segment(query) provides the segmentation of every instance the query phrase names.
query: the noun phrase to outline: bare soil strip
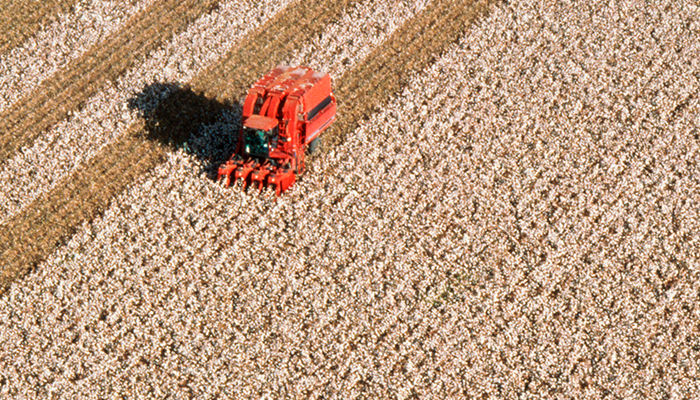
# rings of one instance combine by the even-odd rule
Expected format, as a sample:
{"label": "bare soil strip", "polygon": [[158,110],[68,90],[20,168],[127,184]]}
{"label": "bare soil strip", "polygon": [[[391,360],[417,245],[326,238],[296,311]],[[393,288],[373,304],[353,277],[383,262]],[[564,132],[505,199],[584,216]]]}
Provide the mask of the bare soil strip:
{"label": "bare soil strip", "polygon": [[359,2],[358,0],[344,0],[320,7],[315,5],[307,6],[299,5],[289,8],[271,23],[276,24],[282,24],[284,28],[277,28],[273,26],[259,30],[242,45],[236,48],[219,63],[214,67],[192,80],[192,88],[196,91],[200,91],[207,97],[220,102],[230,101],[244,94],[250,83],[301,48],[307,42],[313,38],[322,34],[327,25],[340,18],[348,8]]}
{"label": "bare soil strip", "polygon": [[408,83],[412,72],[423,70],[460,37],[475,20],[486,12],[494,0],[464,1],[457,2],[446,0],[439,0],[429,6],[425,12],[403,26],[382,46],[366,57],[362,63],[342,77],[336,90],[340,108],[338,121],[324,134],[324,144],[326,149],[331,148],[342,142],[346,133],[354,131],[361,119],[386,101]]}
{"label": "bare soil strip", "polygon": [[[220,60],[244,38],[295,0],[226,0],[218,4],[218,9],[203,14],[168,42],[139,61],[136,66],[112,82],[108,82],[78,110],[43,133],[28,146],[21,148],[0,166],[0,225],[29,205],[38,197],[52,189],[106,146],[122,135],[150,109],[155,107],[171,93],[166,85],[159,85],[153,83],[187,82]],[[143,91],[149,87],[148,94]]]}
{"label": "bare soil strip", "polygon": [[[657,12],[638,2],[625,11],[613,3],[592,11],[572,2],[544,6],[540,0],[523,0],[494,8],[427,69],[415,73],[399,95],[387,101],[338,146],[314,163],[295,189],[277,201],[218,186],[200,175],[201,163],[186,150],[169,151],[165,160],[109,201],[109,207],[0,297],[0,392],[6,397],[109,397],[116,393],[185,393],[192,397],[289,397],[388,398],[397,397],[482,398],[555,397],[680,398],[700,391],[696,359],[700,359],[698,304],[700,273],[698,262],[700,211],[693,200],[700,195],[700,142],[698,136],[700,80],[695,79],[699,46],[692,23],[697,11],[673,0],[663,1]],[[204,136],[221,137],[236,120],[227,113],[217,125],[200,127],[187,145]],[[678,56],[678,43],[690,43]]]}
{"label": "bare soil strip", "polygon": [[[111,199],[139,177],[163,161],[168,149],[163,138],[146,137],[146,124],[137,124],[126,136],[106,149],[54,190],[38,198],[36,202],[8,221],[0,239],[0,265],[5,266],[0,276],[0,290],[3,294],[12,282],[35,266],[74,233],[81,224],[93,219],[107,208]],[[345,96],[341,116],[328,136],[331,144],[343,141],[341,132],[356,127],[363,115],[371,112],[407,84],[412,73],[424,68],[452,43],[458,40],[474,20],[488,9],[489,1],[465,1],[456,5],[447,0],[435,2],[397,31],[354,70],[346,74],[338,84],[338,96]],[[287,9],[237,47],[220,63],[192,81],[193,93],[201,93],[193,98],[173,96],[158,111],[167,128],[167,139],[177,141],[206,121],[201,116],[212,115],[211,107],[222,107],[228,99],[243,93],[251,81],[289,55],[311,38],[320,33],[325,25],[340,17],[354,1],[343,1],[309,10],[300,3]],[[296,21],[294,29],[285,30],[281,21]],[[183,105],[187,105],[187,113],[183,116]]]}
{"label": "bare soil strip", "polygon": [[49,0],[43,1],[17,0],[5,0],[2,5],[2,10],[0,10],[0,54],[6,52],[19,45],[25,40],[30,37],[44,25],[48,23],[59,14],[67,12],[78,0]]}
{"label": "bare soil strip", "polygon": [[330,73],[334,78],[339,78],[362,61],[406,22],[417,15],[427,7],[431,0],[365,0],[354,8],[340,19],[328,26],[326,32],[320,37],[306,44],[304,48],[284,62],[289,65],[306,65],[314,69]]}
{"label": "bare soil strip", "polygon": [[34,91],[0,114],[0,161],[4,161],[21,147],[30,143],[43,132],[66,117],[71,112],[81,107],[83,103],[106,83],[115,79],[133,67],[137,61],[169,40],[173,36],[184,29],[200,15],[210,10],[218,4],[219,0],[194,1],[168,0],[157,3],[131,18],[120,31],[105,41],[96,45],[81,57],[70,64],[64,69],[45,81]]}
{"label": "bare soil strip", "polygon": [[[0,293],[4,293],[10,283],[32,268],[74,233],[82,223],[89,221],[106,209],[112,197],[121,192],[139,176],[147,172],[162,161],[169,148],[161,142],[145,137],[146,127],[144,123],[134,124],[117,142],[111,144],[74,174],[65,179],[53,190],[42,195],[32,205],[10,219],[2,229],[0,249],[0,265],[4,266],[0,274]],[[239,93],[243,91],[252,79],[302,46],[311,38],[322,33],[325,25],[341,17],[343,13],[357,1],[343,0],[321,7],[315,6],[310,9],[302,2],[298,2],[282,11],[266,24],[248,37],[217,64],[194,80],[193,87],[215,94],[217,87],[231,85]],[[182,136],[202,122],[201,115],[205,115],[204,108],[211,106],[211,102],[200,103],[195,100],[173,96],[157,112],[172,118],[168,123],[171,137]],[[182,103],[190,106],[183,111]],[[296,21],[291,26],[288,21]]]}
{"label": "bare soil strip", "polygon": [[96,44],[107,39],[119,30],[132,17],[156,2],[158,0],[137,0],[132,3],[110,0],[82,0],[79,6],[73,7],[70,12],[60,15],[50,24],[43,27],[34,35],[7,53],[0,53],[0,113],[35,89],[42,81],[51,77],[72,61],[77,59],[92,48]]}

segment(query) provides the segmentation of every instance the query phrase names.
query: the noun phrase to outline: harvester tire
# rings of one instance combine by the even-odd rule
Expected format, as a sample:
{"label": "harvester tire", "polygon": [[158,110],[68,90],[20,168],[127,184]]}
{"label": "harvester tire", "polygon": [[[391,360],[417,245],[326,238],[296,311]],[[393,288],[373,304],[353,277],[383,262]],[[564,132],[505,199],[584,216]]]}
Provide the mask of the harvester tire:
{"label": "harvester tire", "polygon": [[321,149],[321,145],[322,145],[320,137],[317,137],[309,143],[309,154],[313,154]]}

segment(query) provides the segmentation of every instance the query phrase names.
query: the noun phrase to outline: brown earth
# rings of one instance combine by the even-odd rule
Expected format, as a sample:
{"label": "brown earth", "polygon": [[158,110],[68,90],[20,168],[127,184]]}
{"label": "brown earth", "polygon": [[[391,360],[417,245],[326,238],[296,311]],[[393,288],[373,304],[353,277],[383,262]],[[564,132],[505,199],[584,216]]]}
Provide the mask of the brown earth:
{"label": "brown earth", "polygon": [[44,82],[40,86],[0,114],[0,162],[10,157],[21,147],[29,144],[43,132],[80,108],[88,98],[96,93],[107,83],[116,79],[134,66],[136,62],[150,52],[158,48],[179,32],[185,29],[194,19],[216,7],[220,0],[186,0],[168,0],[156,3],[134,16],[117,32],[104,41],[93,46],[89,51]]}
{"label": "brown earth", "polygon": [[[168,148],[162,144],[163,135],[155,134],[162,140],[155,140],[143,131],[145,125],[135,127],[117,142],[109,146],[73,175],[9,221],[4,231],[11,234],[0,238],[3,242],[0,264],[5,265],[2,275],[2,291],[6,290],[9,284],[41,261],[71,236],[82,223],[92,220],[108,206],[110,200],[143,174],[162,162]],[[462,35],[473,21],[488,9],[489,1],[465,2],[456,7],[452,1],[442,0],[433,3],[414,19],[408,22],[353,70],[347,73],[338,83],[338,94],[345,97],[343,111],[328,137],[331,144],[343,141],[340,133],[354,130],[362,118],[400,90],[411,74],[424,68],[441,52]],[[335,2],[325,10],[314,7],[315,13],[300,5],[287,9],[237,48],[219,64],[193,80],[193,90],[213,100],[207,101],[200,96],[176,97],[165,102],[159,109],[158,114],[169,116],[169,121],[159,121],[161,131],[166,132],[168,142],[180,143],[195,127],[207,122],[228,98],[244,92],[250,82],[290,54],[296,48],[323,29],[325,22],[336,20],[353,1]],[[300,20],[295,29],[284,29],[278,21]],[[240,64],[240,60],[247,60],[246,64]]]}
{"label": "brown earth", "polygon": [[[1,229],[0,265],[8,265],[1,289],[48,256],[38,271],[0,297],[0,396],[30,393],[105,393],[145,397],[181,390],[190,396],[388,398],[622,398],[695,399],[700,391],[699,259],[697,202],[700,195],[699,87],[697,21],[680,11],[688,5],[670,0],[663,9],[631,1],[602,4],[508,2],[454,50],[461,54],[413,78],[408,91],[384,107],[385,97],[406,87],[399,60],[415,63],[399,50],[409,43],[397,35],[418,35],[424,22],[428,33],[455,24],[429,8],[337,82],[344,99],[340,121],[327,136],[337,147],[323,155],[310,175],[278,207],[249,194],[233,194],[206,182],[188,156],[178,151],[163,169],[159,164],[198,124],[208,124],[265,66],[242,69],[260,59],[252,40],[187,88],[177,92],[121,140]],[[417,48],[439,49],[443,40],[423,34]],[[69,244],[50,256],[74,231],[80,231]],[[427,51],[423,68],[436,56]],[[147,183],[127,189],[141,178]],[[261,42],[275,39],[269,31]],[[436,75],[449,83],[436,85]],[[358,124],[369,113],[369,124]]]}
{"label": "brown earth", "polygon": [[430,4],[421,15],[405,24],[385,43],[370,54],[354,69],[350,71],[338,82],[336,92],[342,112],[335,123],[324,134],[323,140],[327,148],[332,148],[343,141],[345,135],[355,130],[363,117],[367,116],[400,91],[407,83],[413,74],[424,69],[444,52],[447,47],[464,34],[472,23],[487,12],[499,0],[482,0],[457,2],[446,0],[439,0]]}
{"label": "brown earth", "polygon": [[0,54],[4,53],[19,45],[25,40],[33,35],[44,25],[49,24],[58,14],[68,12],[78,0],[48,0],[44,1],[20,0],[5,0],[2,5],[2,10],[0,10]]}
{"label": "brown earth", "polygon": [[[105,209],[113,196],[121,192],[137,178],[161,162],[169,148],[160,141],[148,139],[144,124],[134,126],[115,143],[109,145],[98,155],[51,191],[43,195],[29,207],[9,220],[4,226],[2,237],[7,239],[0,245],[0,265],[4,266],[0,278],[0,292],[4,292],[17,277],[29,270],[70,237],[83,222],[91,220]],[[321,7],[309,7],[301,2],[287,8],[262,27],[246,38],[221,61],[193,81],[194,87],[201,91],[206,90],[211,93],[219,93],[223,87],[236,87],[239,94],[243,92],[252,79],[301,46],[310,38],[321,33],[327,24],[340,17],[355,1],[345,0]],[[158,112],[171,117],[167,125],[169,137],[180,137],[203,121],[202,103],[189,103],[185,108],[177,97],[164,103]],[[290,20],[297,21],[293,27],[283,22]],[[247,60],[243,65],[239,60]],[[183,118],[185,112],[189,118]]]}

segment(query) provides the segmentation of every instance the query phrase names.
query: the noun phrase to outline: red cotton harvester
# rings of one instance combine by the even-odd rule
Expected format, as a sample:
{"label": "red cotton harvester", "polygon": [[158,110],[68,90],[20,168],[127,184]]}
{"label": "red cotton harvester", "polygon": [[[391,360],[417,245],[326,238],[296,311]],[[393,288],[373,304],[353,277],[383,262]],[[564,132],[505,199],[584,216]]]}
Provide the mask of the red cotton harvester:
{"label": "red cotton harvester", "polygon": [[245,100],[242,111],[242,126],[238,136],[237,149],[231,159],[219,167],[218,180],[225,180],[226,187],[238,180],[242,182],[244,189],[247,185],[256,183],[261,191],[264,186],[273,186],[278,196],[285,191],[295,182],[297,174],[303,173],[306,148],[312,153],[320,143],[319,135],[335,120],[336,110],[336,100],[332,92],[330,76],[326,73],[316,72],[307,67],[279,66],[264,76],[251,87]]}

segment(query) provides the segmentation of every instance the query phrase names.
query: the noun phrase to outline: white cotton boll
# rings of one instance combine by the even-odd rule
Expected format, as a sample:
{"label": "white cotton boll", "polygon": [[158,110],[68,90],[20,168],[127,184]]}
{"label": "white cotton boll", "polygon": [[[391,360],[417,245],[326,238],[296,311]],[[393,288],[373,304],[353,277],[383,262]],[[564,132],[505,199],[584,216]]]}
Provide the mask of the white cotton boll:
{"label": "white cotton boll", "polygon": [[[628,256],[653,257],[676,237],[664,228],[674,208],[660,189],[670,181],[649,188],[650,203],[635,192],[637,176],[645,173],[642,164],[617,162],[621,178],[608,181],[625,187],[623,192],[599,193],[599,180],[612,179],[606,167],[575,169],[567,145],[604,154],[606,144],[577,143],[579,134],[596,125],[579,113],[584,107],[553,109],[552,101],[579,94],[577,85],[533,93],[530,87],[551,84],[547,77],[564,72],[542,70],[539,85],[533,85],[534,73],[515,80],[513,71],[534,71],[544,61],[588,58],[575,52],[580,35],[593,36],[596,30],[576,7],[522,2],[497,8],[430,67],[414,76],[403,92],[323,156],[283,199],[271,201],[251,192],[220,188],[201,174],[197,160],[181,149],[168,155],[166,161],[118,196],[103,215],[83,228],[24,281],[18,282],[0,303],[0,319],[10,322],[0,333],[0,347],[13,354],[11,360],[41,377],[49,356],[75,354],[70,370],[88,373],[80,383],[55,386],[70,393],[107,386],[113,393],[154,383],[156,396],[187,386],[199,398],[218,388],[236,388],[236,392],[211,392],[214,397],[257,397],[287,392],[293,397],[333,393],[346,398],[363,383],[366,396],[384,398],[408,387],[423,396],[478,396],[499,391],[517,396],[530,376],[546,381],[559,366],[577,363],[576,371],[563,371],[561,376],[575,383],[561,389],[571,397],[592,396],[599,385],[624,398],[623,388],[662,388],[666,381],[650,370],[638,375],[628,351],[631,343],[645,343],[644,337],[630,336],[636,328],[656,333],[655,340],[673,356],[684,349],[663,324],[683,320],[678,301],[692,302],[692,287],[681,274],[676,284],[660,292],[671,316],[654,320],[654,310],[640,313],[639,304],[654,304],[656,280],[677,270],[666,264],[648,274],[631,263],[624,282],[615,278],[621,266],[617,258],[603,254],[598,271],[579,261],[612,250]],[[646,150],[665,155],[656,173],[670,177],[697,152],[697,147],[685,148],[682,156],[669,139],[659,138]],[[645,212],[628,236],[610,234],[620,247],[602,244],[601,233],[629,214],[628,203]],[[537,34],[568,14],[578,18],[555,46],[556,33]],[[686,139],[698,104],[688,105],[671,134]],[[677,391],[692,388],[692,382],[678,366],[663,364]],[[89,329],[74,346],[64,334],[70,322]],[[591,376],[590,356],[597,358],[597,372],[603,378],[579,390],[583,378]],[[676,203],[681,232],[697,213]],[[72,312],[65,325],[41,329],[64,308]],[[46,296],[62,282],[57,270],[69,277],[60,305],[56,295]],[[31,374],[23,373],[11,386],[34,391]],[[586,331],[601,339],[584,347],[573,332]],[[641,233],[652,232],[643,249],[626,239]],[[601,224],[594,223],[593,200],[605,203]],[[630,33],[650,23],[626,16]],[[632,81],[639,61],[631,58],[624,65]],[[467,69],[488,60],[469,80],[463,79]],[[447,372],[464,370],[479,386]],[[214,135],[222,125],[203,126],[202,136]],[[613,85],[606,94],[613,105],[620,101]],[[104,306],[110,306],[105,321],[96,322]],[[526,355],[523,366],[505,362]],[[676,185],[695,188],[680,176]],[[21,328],[32,331],[24,345]],[[638,376],[660,383],[647,386]],[[594,75],[586,86],[606,78]],[[662,397],[661,392],[648,392],[645,397]],[[114,341],[117,350],[103,352]],[[680,242],[678,258],[686,255]],[[601,46],[591,39],[585,46]],[[629,293],[612,297],[611,291]],[[632,322],[629,315],[644,315]]]}
{"label": "white cotton boll", "polygon": [[19,47],[6,54],[0,55],[0,72],[7,66],[13,69],[11,74],[0,73],[3,79],[0,80],[0,111],[9,107],[23,96],[27,95],[45,80],[61,68],[82,55],[95,44],[105,39],[122,27],[128,19],[152,4],[155,0],[145,0],[123,4],[118,2],[95,0],[86,5],[84,9],[76,8],[63,15],[59,15],[56,21],[45,27],[34,37],[29,39]]}
{"label": "white cotton boll", "polygon": [[[139,111],[131,108],[125,110],[124,105],[145,87],[156,82],[185,82],[222,56],[248,31],[263,22],[263,18],[270,15],[270,10],[278,10],[289,1],[271,0],[263,3],[249,2],[242,4],[236,0],[231,0],[221,5],[213,14],[224,16],[218,19],[207,13],[191,24],[169,44],[155,51],[133,69],[118,79],[115,85],[109,83],[97,94],[88,100],[84,107],[54,127],[30,146],[21,151],[27,156],[15,156],[0,165],[0,182],[8,192],[8,198],[14,199],[7,208],[0,209],[0,222],[15,214],[41,194],[54,187],[46,184],[50,175],[54,184],[74,170],[124,133],[139,117]],[[203,62],[186,71],[171,70],[171,75],[162,75],[167,65],[177,65],[180,61],[200,55]],[[95,129],[94,118],[97,113],[104,113],[103,123],[110,121],[118,127],[114,129]],[[155,92],[146,105],[154,107],[169,93],[165,90]],[[264,9],[269,12],[259,19],[250,19],[250,13]],[[73,155],[63,162],[56,161],[66,151]],[[205,42],[199,39],[208,33],[212,33],[211,40]],[[225,37],[229,40],[224,40],[223,32],[236,32]],[[12,184],[19,181],[24,184]]]}

